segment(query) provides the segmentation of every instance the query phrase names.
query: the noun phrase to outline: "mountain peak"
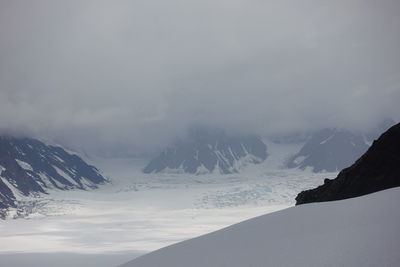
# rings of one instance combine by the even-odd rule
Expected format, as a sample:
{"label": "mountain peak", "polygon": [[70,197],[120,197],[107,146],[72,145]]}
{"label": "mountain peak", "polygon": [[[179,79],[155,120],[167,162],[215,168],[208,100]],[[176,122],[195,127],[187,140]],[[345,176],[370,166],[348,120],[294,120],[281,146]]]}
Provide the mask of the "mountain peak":
{"label": "mountain peak", "polygon": [[5,211],[8,207],[16,207],[15,203],[18,197],[39,193],[45,193],[50,189],[66,190],[71,189],[88,189],[97,188],[97,185],[106,182],[106,180],[95,167],[87,164],[77,155],[69,153],[59,146],[48,145],[36,139],[28,138],[17,138],[9,136],[0,136],[0,207],[3,211],[0,216],[4,217]]}
{"label": "mountain peak", "polygon": [[230,136],[221,131],[208,131],[203,129],[198,131],[191,131],[187,138],[178,140],[150,162],[144,169],[144,173],[161,172],[180,172],[198,174],[210,173],[216,171],[225,174],[234,173],[238,172],[241,167],[248,164],[256,164],[264,161],[267,157],[267,148],[260,138],[251,135],[241,136]]}

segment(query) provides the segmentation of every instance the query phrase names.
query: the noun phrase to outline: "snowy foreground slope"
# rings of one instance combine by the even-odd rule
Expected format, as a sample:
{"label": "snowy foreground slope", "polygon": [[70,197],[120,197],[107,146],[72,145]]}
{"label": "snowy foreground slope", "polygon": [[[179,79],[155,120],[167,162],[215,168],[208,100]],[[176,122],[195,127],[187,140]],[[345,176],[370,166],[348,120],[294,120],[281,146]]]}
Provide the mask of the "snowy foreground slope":
{"label": "snowy foreground slope", "polygon": [[172,267],[223,266],[231,267],[258,266],[305,266],[309,267],[338,266],[399,266],[400,260],[400,233],[398,229],[400,222],[400,211],[397,206],[400,201],[400,187],[357,198],[340,201],[301,205],[248,220],[212,233],[164,248],[143,256],[121,266],[124,267],[141,267],[168,266]]}

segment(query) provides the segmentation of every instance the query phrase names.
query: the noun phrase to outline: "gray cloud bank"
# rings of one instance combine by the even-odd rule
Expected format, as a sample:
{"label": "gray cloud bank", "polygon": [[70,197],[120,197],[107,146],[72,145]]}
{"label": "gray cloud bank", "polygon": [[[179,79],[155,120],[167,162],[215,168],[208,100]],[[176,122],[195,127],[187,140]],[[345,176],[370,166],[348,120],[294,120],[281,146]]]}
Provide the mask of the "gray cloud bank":
{"label": "gray cloud bank", "polygon": [[0,1],[0,127],[3,131],[52,138],[88,148],[101,147],[129,147],[143,149],[163,144],[193,124],[217,125],[228,130],[262,134],[283,132],[332,126],[367,128],[386,116],[399,120],[400,110],[400,15],[400,1],[375,1],[359,0],[319,1],[315,0],[295,1],[228,0],[82,1],[8,1]]}

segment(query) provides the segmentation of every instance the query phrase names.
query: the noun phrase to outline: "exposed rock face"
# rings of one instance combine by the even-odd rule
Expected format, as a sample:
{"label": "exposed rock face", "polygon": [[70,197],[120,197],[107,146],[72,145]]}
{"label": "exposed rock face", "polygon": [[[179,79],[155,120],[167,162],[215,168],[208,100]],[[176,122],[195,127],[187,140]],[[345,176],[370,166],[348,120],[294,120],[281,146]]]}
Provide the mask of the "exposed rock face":
{"label": "exposed rock face", "polygon": [[324,184],[314,189],[301,192],[296,198],[296,204],[337,200],[355,197],[394,187],[400,186],[400,124],[397,124],[381,135],[377,141],[374,141],[372,145],[365,154],[350,167],[342,170],[336,178],[332,180],[326,179]]}
{"label": "exposed rock face", "polygon": [[62,190],[75,189],[85,189],[96,188],[98,184],[104,183],[106,180],[99,172],[96,168],[87,164],[79,156],[66,152],[62,147],[47,145],[35,139],[25,138],[0,137],[0,208],[3,212],[0,211],[0,218],[4,213],[6,208],[11,207],[15,207],[15,201],[18,196],[26,196],[37,193],[45,193],[47,189],[58,189]]}
{"label": "exposed rock face", "polygon": [[267,148],[260,138],[253,136],[229,136],[221,131],[217,131],[197,130],[190,133],[187,139],[178,141],[172,146],[166,149],[157,157],[152,160],[143,170],[145,173],[162,172],[180,172],[196,174],[208,173],[217,171],[223,174],[235,173],[239,171],[240,167],[247,164],[256,164],[264,161],[267,157]]}

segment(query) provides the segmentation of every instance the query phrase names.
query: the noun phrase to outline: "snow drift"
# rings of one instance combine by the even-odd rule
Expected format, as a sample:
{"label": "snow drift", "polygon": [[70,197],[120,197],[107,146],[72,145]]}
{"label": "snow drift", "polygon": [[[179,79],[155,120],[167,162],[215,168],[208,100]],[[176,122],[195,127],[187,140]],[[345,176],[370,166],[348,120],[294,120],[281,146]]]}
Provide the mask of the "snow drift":
{"label": "snow drift", "polygon": [[400,188],[395,188],[362,197],[333,202],[306,204],[258,217],[197,238],[192,239],[161,249],[138,258],[120,267],[145,267],[164,266],[177,267],[224,266],[229,267],[260,266],[302,266],[306,267],[341,266],[398,266],[400,259],[400,233],[398,229],[400,222],[400,211],[397,206],[400,201]]}

